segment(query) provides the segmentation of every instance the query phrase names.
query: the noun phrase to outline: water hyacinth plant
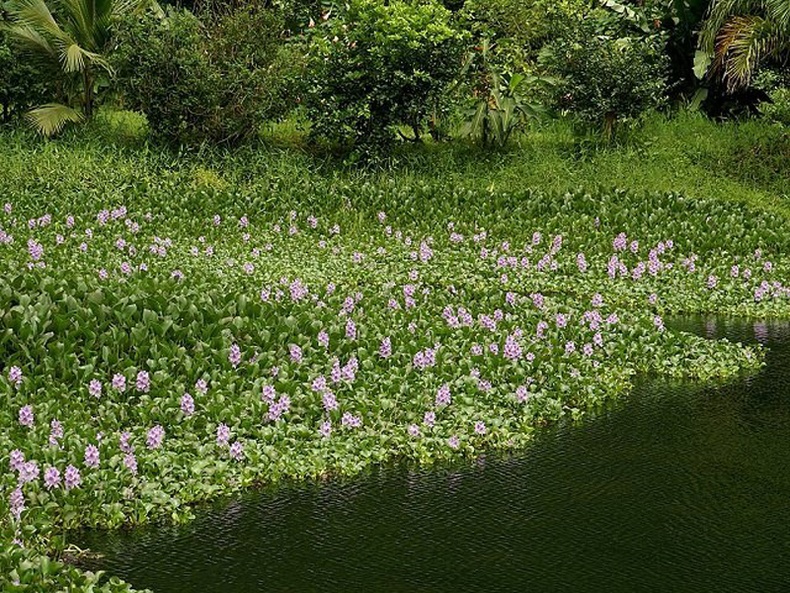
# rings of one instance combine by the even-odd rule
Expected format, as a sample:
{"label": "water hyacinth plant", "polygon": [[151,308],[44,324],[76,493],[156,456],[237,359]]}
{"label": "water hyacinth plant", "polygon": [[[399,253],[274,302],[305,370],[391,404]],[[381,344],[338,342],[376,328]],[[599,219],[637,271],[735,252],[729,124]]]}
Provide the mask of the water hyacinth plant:
{"label": "water hyacinth plant", "polygon": [[[43,201],[11,196],[0,217],[0,316],[0,391],[7,401],[0,411],[0,582],[6,587],[35,583],[88,588],[99,577],[47,559],[62,552],[62,532],[81,526],[115,527],[157,520],[190,520],[196,503],[286,477],[302,479],[356,473],[373,464],[401,461],[428,464],[527,445],[537,427],[565,418],[576,418],[627,392],[635,375],[642,373],[699,379],[724,379],[760,366],[760,349],[676,332],[666,318],[681,312],[783,317],[790,312],[788,225],[783,219],[717,202],[666,195],[636,196],[623,191],[542,196],[525,190],[519,196],[454,188],[443,193],[415,185],[379,191],[373,183],[335,191],[320,208],[309,195],[277,205],[263,200],[263,189],[248,188],[230,197],[182,186],[174,193],[166,174],[141,193]],[[101,591],[127,590],[120,581],[104,580]],[[415,218],[416,207],[432,198],[435,209]],[[160,199],[166,189],[174,203]]]}

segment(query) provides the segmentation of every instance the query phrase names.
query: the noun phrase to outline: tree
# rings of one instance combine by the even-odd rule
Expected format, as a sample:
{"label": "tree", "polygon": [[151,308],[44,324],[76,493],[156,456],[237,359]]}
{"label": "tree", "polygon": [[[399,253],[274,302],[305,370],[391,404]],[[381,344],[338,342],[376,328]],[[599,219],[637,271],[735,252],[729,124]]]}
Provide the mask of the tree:
{"label": "tree", "polygon": [[35,127],[43,134],[48,136],[59,132],[65,124],[91,118],[95,110],[95,94],[98,77],[102,72],[113,73],[106,56],[110,48],[113,22],[119,17],[130,12],[140,10],[149,3],[145,0],[50,0],[50,5],[44,0],[12,0],[7,8],[11,23],[7,30],[21,50],[59,73],[62,103],[49,103],[35,108],[27,114]]}
{"label": "tree", "polygon": [[786,57],[790,51],[790,0],[717,0],[712,4],[701,35],[701,46],[712,58],[710,72],[721,75],[730,91],[748,86],[760,63],[767,59]]}

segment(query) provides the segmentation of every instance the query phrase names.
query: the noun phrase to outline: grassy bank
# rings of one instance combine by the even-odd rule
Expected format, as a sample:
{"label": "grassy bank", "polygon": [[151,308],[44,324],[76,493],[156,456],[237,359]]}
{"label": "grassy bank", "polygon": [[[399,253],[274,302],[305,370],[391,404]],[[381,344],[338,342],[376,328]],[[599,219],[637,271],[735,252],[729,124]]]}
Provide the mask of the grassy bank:
{"label": "grassy bank", "polygon": [[[620,146],[594,149],[561,124],[531,134],[507,152],[483,155],[464,145],[415,147],[399,156],[399,167],[389,172],[355,173],[305,150],[294,132],[270,134],[267,145],[228,153],[176,154],[147,147],[133,130],[105,125],[84,136],[44,143],[19,132],[0,136],[0,229],[0,313],[3,317],[0,388],[7,401],[0,414],[2,586],[88,589],[87,575],[59,567],[42,570],[40,551],[60,552],[58,535],[68,528],[189,520],[195,503],[286,477],[304,479],[357,472],[373,464],[400,461],[426,464],[526,445],[537,426],[584,415],[625,392],[637,372],[712,381],[759,367],[760,351],[724,341],[713,342],[664,328],[663,317],[675,313],[715,313],[764,317],[789,315],[790,229],[781,167],[782,131],[759,124],[721,125],[683,116],[668,123],[655,118]],[[756,155],[745,168],[732,165],[747,154]]]}

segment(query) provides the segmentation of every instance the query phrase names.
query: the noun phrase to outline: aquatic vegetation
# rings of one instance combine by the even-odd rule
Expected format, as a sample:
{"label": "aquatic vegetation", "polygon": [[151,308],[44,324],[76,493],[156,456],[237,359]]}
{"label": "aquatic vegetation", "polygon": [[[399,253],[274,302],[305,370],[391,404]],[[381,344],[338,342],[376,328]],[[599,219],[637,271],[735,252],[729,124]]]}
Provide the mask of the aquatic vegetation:
{"label": "aquatic vegetation", "polygon": [[[575,419],[626,392],[639,372],[706,380],[730,377],[761,365],[760,349],[676,332],[664,320],[673,314],[702,312],[757,316],[786,316],[790,311],[788,224],[781,218],[737,206],[670,195],[636,196],[623,191],[558,195],[477,193],[457,188],[430,197],[426,188],[367,185],[329,196],[321,207],[306,193],[302,208],[253,206],[262,196],[222,197],[228,207],[210,209],[221,197],[173,196],[165,184],[126,200],[94,197],[85,201],[9,199],[0,217],[0,316],[0,390],[6,402],[0,411],[0,526],[3,536],[0,573],[22,583],[45,552],[62,546],[60,534],[69,528],[189,520],[195,503],[267,482],[355,473],[373,464],[400,460],[426,464],[526,445],[537,427],[566,418]],[[62,566],[51,577],[79,584],[90,576]]]}

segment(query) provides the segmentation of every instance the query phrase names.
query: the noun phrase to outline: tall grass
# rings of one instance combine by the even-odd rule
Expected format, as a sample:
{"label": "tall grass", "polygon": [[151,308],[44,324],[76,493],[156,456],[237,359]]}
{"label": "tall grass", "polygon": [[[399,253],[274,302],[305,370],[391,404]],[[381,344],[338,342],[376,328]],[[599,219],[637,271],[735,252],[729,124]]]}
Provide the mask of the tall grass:
{"label": "tall grass", "polygon": [[88,128],[74,131],[54,141],[44,141],[23,130],[0,133],[0,193],[11,195],[50,188],[54,194],[62,194],[63,201],[53,198],[53,208],[68,203],[68,193],[107,192],[121,196],[135,187],[138,192],[150,184],[170,183],[176,193],[179,186],[201,187],[206,195],[219,191],[266,191],[284,206],[309,194],[317,199],[330,188],[343,187],[348,189],[373,184],[385,188],[411,186],[457,191],[485,189],[500,192],[520,192],[527,188],[553,194],[582,189],[591,190],[620,188],[638,192],[676,192],[691,196],[740,201],[785,215],[790,213],[790,165],[790,136],[786,129],[760,120],[717,123],[695,114],[681,113],[672,118],[654,114],[639,128],[628,133],[616,145],[605,145],[590,137],[578,136],[567,121],[552,121],[517,137],[506,150],[489,152],[462,142],[405,147],[395,155],[393,168],[371,172],[346,167],[330,156],[312,151],[305,142],[303,128],[293,121],[267,128],[260,143],[230,151],[207,148],[183,154],[149,145],[144,136],[144,121],[132,114],[106,114]]}

